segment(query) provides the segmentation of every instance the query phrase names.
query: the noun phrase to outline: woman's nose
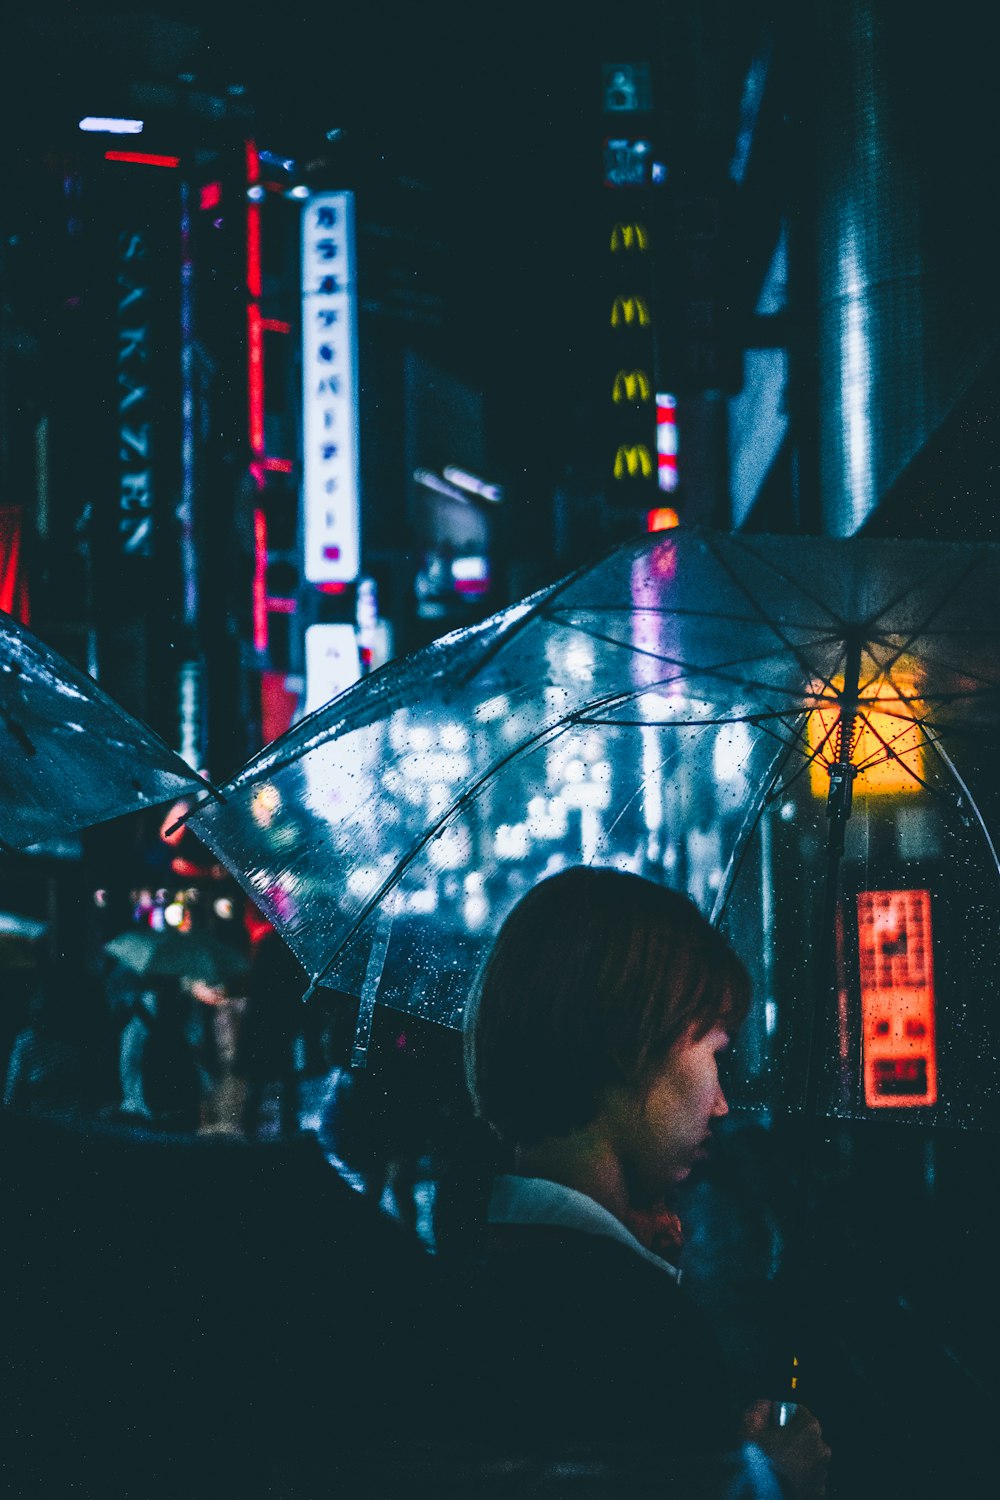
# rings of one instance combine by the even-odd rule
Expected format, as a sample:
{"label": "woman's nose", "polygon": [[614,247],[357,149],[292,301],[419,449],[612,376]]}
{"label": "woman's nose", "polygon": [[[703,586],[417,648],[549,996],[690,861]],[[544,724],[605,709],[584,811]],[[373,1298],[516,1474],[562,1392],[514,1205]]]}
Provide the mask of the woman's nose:
{"label": "woman's nose", "polygon": [[721,1086],[717,1090],[715,1103],[713,1107],[712,1118],[722,1118],[729,1114],[729,1106]]}

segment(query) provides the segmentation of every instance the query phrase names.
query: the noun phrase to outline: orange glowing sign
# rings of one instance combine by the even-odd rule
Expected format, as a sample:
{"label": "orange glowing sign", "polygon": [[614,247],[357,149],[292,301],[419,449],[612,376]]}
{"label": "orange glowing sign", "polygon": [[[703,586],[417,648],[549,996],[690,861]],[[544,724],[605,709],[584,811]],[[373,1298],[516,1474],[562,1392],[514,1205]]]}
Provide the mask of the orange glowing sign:
{"label": "orange glowing sign", "polygon": [[933,1105],[937,1100],[935,1005],[932,954],[930,893],[926,888],[861,892],[857,897],[865,1104],[873,1108],[909,1108]]}
{"label": "orange glowing sign", "polygon": [[[853,795],[913,793],[922,790],[925,736],[920,724],[922,710],[912,678],[903,679],[896,672],[863,684],[850,759],[858,769]],[[807,717],[806,738],[811,759],[809,769],[811,790],[816,796],[825,797],[829,790],[828,766],[834,761],[839,710],[835,695],[843,690],[843,678],[836,678],[828,685],[817,682],[811,687],[820,703]]]}

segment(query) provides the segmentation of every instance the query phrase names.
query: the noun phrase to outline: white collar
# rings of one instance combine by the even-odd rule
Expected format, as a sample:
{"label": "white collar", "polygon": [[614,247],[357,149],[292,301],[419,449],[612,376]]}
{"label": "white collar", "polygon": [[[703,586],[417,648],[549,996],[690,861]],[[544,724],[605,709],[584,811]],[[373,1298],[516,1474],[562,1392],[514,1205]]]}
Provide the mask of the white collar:
{"label": "white collar", "polygon": [[681,1271],[649,1250],[612,1213],[586,1194],[545,1178],[505,1174],[494,1179],[487,1217],[489,1223],[522,1225],[539,1224],[569,1228],[615,1239],[680,1282]]}

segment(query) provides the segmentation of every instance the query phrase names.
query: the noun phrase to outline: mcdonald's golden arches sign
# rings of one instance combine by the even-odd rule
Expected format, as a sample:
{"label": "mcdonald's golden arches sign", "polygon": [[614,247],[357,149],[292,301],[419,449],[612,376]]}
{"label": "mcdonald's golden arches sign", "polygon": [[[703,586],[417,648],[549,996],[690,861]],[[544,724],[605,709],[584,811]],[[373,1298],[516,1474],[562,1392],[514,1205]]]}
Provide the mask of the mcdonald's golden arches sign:
{"label": "mcdonald's golden arches sign", "polygon": [[629,326],[648,326],[651,322],[649,307],[645,298],[637,295],[626,296],[617,294],[613,300],[610,321],[612,327]]}
{"label": "mcdonald's golden arches sign", "polygon": [[647,228],[644,224],[637,222],[632,223],[619,221],[614,224],[611,235],[610,248],[612,252],[635,250],[639,252],[646,252],[649,247],[649,236]]}
{"label": "mcdonald's golden arches sign", "polygon": [[616,404],[629,403],[634,404],[649,403],[652,398],[652,387],[649,375],[643,369],[619,369],[614,378],[612,392],[612,399]]}
{"label": "mcdonald's golden arches sign", "polygon": [[644,443],[623,444],[618,447],[615,457],[613,470],[615,480],[621,480],[632,478],[650,479],[654,471],[653,459],[649,448]]}

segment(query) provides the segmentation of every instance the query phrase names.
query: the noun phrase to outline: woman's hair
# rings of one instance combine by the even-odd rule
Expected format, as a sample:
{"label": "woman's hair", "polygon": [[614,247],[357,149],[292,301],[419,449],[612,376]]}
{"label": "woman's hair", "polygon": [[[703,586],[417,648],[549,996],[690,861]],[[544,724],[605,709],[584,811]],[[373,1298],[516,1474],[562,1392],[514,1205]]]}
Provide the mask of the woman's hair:
{"label": "woman's hair", "polygon": [[580,866],[565,870],[539,883],[519,901],[504,920],[471,995],[464,1022],[467,1083],[477,1111],[506,1145],[527,1145],[586,1126],[599,1112],[603,1092],[614,1085],[640,1088],[676,1042],[692,1028],[701,1036],[718,1023],[734,1033],[744,1019],[750,1000],[750,979],[741,961],[689,898],[638,876],[612,869]]}

